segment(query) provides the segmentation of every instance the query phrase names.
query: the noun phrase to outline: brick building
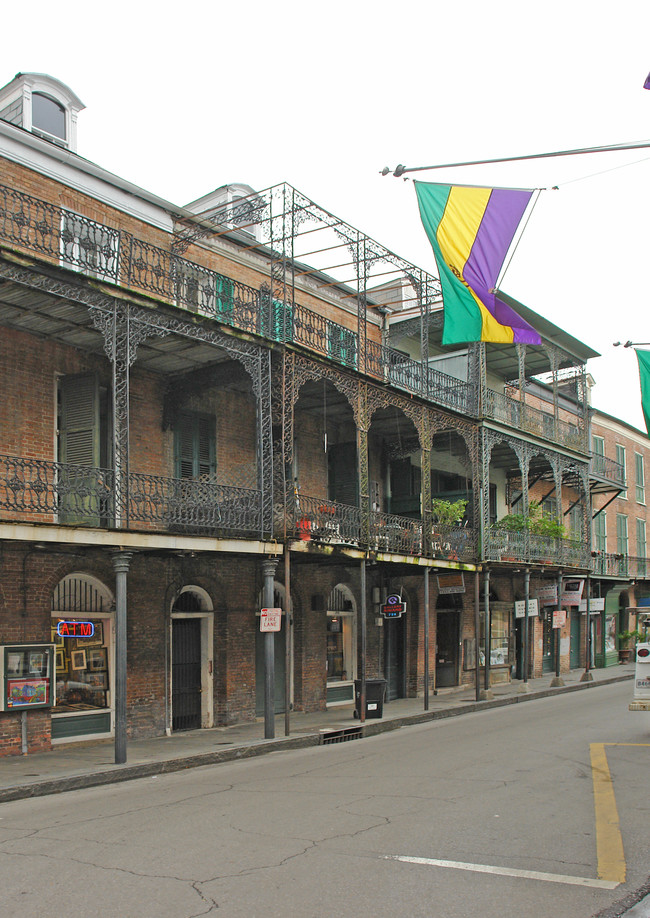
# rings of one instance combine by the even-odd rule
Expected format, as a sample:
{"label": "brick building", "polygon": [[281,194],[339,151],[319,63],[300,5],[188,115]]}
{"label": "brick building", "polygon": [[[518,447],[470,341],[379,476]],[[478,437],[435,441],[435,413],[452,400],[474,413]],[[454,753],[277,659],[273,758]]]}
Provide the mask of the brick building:
{"label": "brick building", "polygon": [[[559,671],[585,664],[586,630],[575,587],[591,574],[591,499],[621,490],[616,463],[591,463],[585,364],[596,353],[521,304],[515,305],[543,337],[541,347],[473,344],[452,350],[441,345],[442,318],[439,281],[285,184],[260,191],[228,184],[183,207],[172,205],[76,154],[76,123],[83,104],[69,88],[45,74],[20,74],[0,91],[0,307],[3,401],[0,411],[0,677],[0,753],[18,753],[91,737],[162,734],[269,716],[269,708],[311,710],[354,702],[355,680],[386,679],[388,700],[446,686],[533,677],[552,665]],[[262,607],[282,608],[281,630],[270,638],[259,631]],[[560,641],[551,626],[559,592],[569,612]],[[399,618],[381,613],[393,595],[406,609]]]}

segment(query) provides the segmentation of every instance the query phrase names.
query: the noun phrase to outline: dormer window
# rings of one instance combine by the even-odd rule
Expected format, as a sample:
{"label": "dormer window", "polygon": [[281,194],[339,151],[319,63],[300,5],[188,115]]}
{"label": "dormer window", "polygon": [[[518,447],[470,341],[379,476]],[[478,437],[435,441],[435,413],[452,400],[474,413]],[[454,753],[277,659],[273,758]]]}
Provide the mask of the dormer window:
{"label": "dormer window", "polygon": [[64,107],[44,93],[32,92],[32,131],[50,136],[66,142],[66,115]]}
{"label": "dormer window", "polygon": [[10,83],[0,89],[0,121],[4,121],[37,135],[48,141],[76,153],[77,115],[85,106],[65,84],[46,74],[32,73],[18,73]]}

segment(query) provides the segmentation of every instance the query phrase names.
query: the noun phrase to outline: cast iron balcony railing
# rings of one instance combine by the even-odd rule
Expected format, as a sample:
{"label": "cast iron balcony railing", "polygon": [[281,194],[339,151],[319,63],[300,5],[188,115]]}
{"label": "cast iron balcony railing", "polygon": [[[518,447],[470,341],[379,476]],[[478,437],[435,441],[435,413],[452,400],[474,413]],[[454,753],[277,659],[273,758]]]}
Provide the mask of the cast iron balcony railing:
{"label": "cast iron balcony railing", "polygon": [[[66,268],[87,276],[151,295],[196,314],[276,342],[293,342],[344,366],[355,369],[360,367],[358,333],[298,303],[285,303],[274,298],[266,282],[257,289],[176,254],[170,249],[162,248],[122,230],[117,230],[73,211],[43,201],[0,184],[0,241],[34,252]],[[476,414],[476,389],[469,384],[433,369],[423,376],[421,363],[380,344],[366,334],[365,371],[369,376],[464,414]]]}
{"label": "cast iron balcony railing", "polygon": [[591,557],[584,543],[574,540],[544,536],[525,531],[512,531],[491,527],[485,534],[485,560],[493,561],[525,562],[568,566],[566,567],[591,568]]}
{"label": "cast iron balcony railing", "polygon": [[600,454],[595,454],[591,456],[590,467],[590,472],[592,476],[607,480],[621,485],[622,488],[625,484],[625,470],[622,464]]}
{"label": "cast iron balcony railing", "polygon": [[437,558],[454,561],[472,562],[476,560],[476,540],[474,530],[468,527],[434,526],[427,543],[423,522],[416,519],[375,511],[364,514],[361,509],[333,501],[299,495],[293,502],[291,530],[294,538],[299,540],[358,547],[374,551]]}
{"label": "cast iron balcony railing", "polygon": [[642,556],[630,556],[626,554],[618,554],[599,551],[593,551],[592,556],[592,570],[595,575],[618,577],[628,577],[632,579],[650,577],[650,560]]}
{"label": "cast iron balcony railing", "polygon": [[555,417],[551,414],[524,403],[505,394],[488,389],[485,394],[483,413],[485,417],[498,421],[513,428],[582,452],[586,451],[586,434],[579,426]]}
{"label": "cast iron balcony railing", "polygon": [[262,529],[262,495],[258,490],[226,486],[211,480],[179,479],[133,473],[129,475],[124,505],[116,507],[114,499],[115,473],[109,470],[0,455],[0,510],[5,520],[17,521],[29,515],[32,520],[68,525],[138,530],[170,531],[227,537],[260,537]]}

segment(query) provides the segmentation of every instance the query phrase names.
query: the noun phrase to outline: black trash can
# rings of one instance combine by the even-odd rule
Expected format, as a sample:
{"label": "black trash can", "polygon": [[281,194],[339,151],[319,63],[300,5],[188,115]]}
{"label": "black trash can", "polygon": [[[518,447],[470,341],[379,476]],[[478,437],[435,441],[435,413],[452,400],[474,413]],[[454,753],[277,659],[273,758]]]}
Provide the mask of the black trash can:
{"label": "black trash can", "polygon": [[[365,714],[366,718],[383,718],[383,705],[386,692],[387,681],[384,679],[366,679],[366,695]],[[361,696],[361,680],[355,680],[355,708],[354,715],[356,719],[360,717],[361,704],[360,700]]]}

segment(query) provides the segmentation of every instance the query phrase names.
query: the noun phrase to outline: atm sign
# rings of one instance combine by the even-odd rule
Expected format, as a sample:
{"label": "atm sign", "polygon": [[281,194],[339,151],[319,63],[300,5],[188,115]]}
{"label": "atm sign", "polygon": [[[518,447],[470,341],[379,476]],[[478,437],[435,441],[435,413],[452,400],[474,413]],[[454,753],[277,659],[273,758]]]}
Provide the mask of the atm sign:
{"label": "atm sign", "polygon": [[95,631],[95,626],[93,622],[87,621],[64,621],[58,621],[57,628],[57,635],[61,637],[87,638],[93,636]]}

